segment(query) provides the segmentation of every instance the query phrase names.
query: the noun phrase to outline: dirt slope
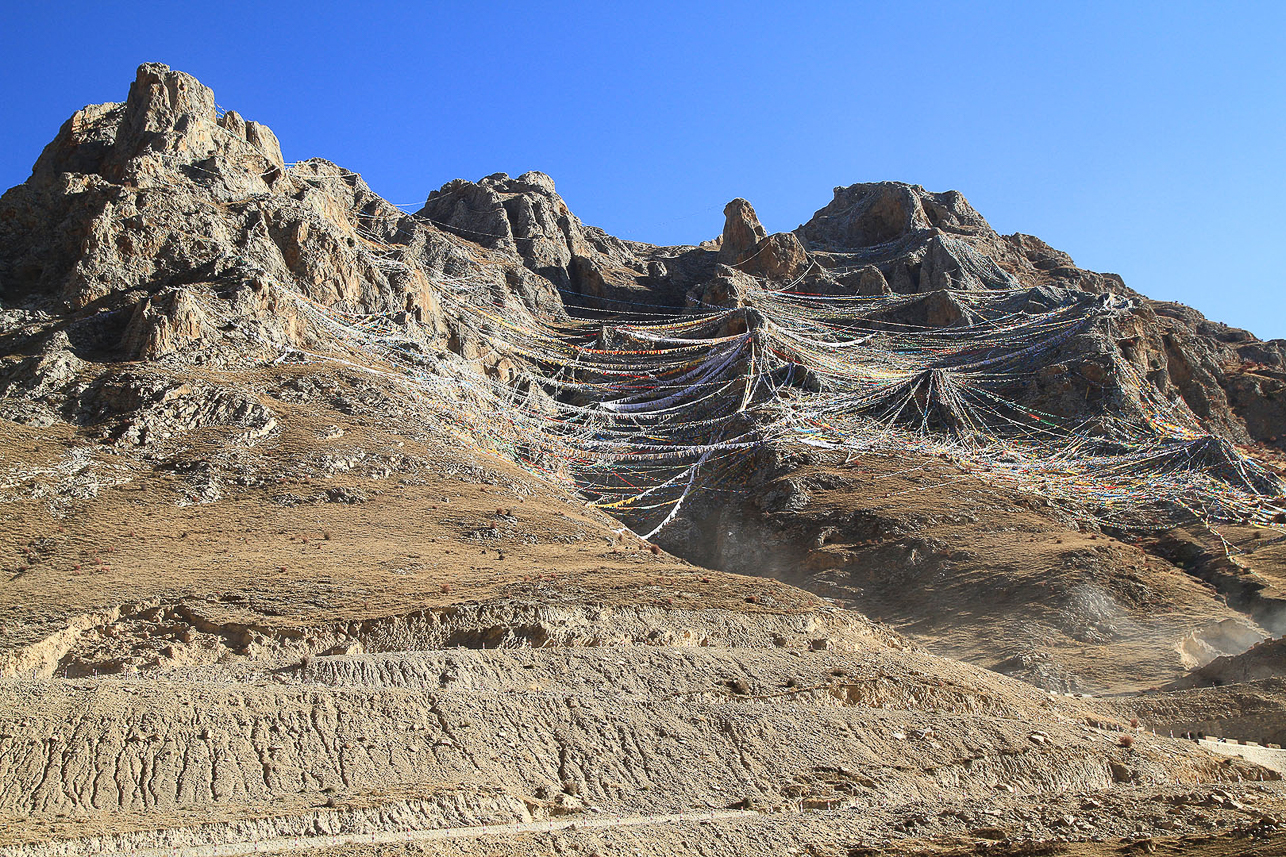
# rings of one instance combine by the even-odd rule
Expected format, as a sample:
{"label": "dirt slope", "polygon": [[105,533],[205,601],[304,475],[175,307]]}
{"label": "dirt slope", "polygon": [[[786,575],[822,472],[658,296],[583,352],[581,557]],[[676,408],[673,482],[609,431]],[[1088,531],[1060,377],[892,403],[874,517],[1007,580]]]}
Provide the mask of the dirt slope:
{"label": "dirt slope", "polygon": [[[1271,497],[1225,529],[1099,527],[1078,503],[1000,484],[949,456],[833,453],[778,437],[729,445],[740,464],[673,509],[654,546],[633,534],[596,489],[624,483],[638,499],[683,482],[632,486],[631,460],[665,460],[661,422],[614,440],[603,423],[565,415],[613,413],[567,365],[650,351],[620,346],[620,336],[653,336],[736,368],[738,341],[761,360],[759,292],[889,299],[877,323],[960,335],[989,307],[1051,322],[1058,361],[1013,394],[1024,404],[1107,430],[1165,400],[1212,434],[1206,446],[1271,488],[1280,445],[1282,347],[1145,299],[1027,236],[998,236],[962,197],[894,183],[850,186],[797,233],[767,235],[743,199],[729,205],[724,235],[706,246],[662,247],[622,242],[576,220],[542,173],[450,183],[413,216],[382,201],[353,173],[319,159],[288,166],[268,127],[216,109],[212,92],[181,71],[145,64],[123,102],[79,110],[0,208],[0,854],[36,857],[150,849],[196,857],[271,848],[356,853],[434,848],[460,853],[958,853],[991,842],[998,853],[1092,854],[1169,847],[1213,853],[1270,853],[1286,799],[1276,772],[1167,737],[1172,725],[1224,721],[1269,734],[1283,695],[1274,684],[1255,689],[1257,720],[1236,721],[1243,697],[1186,691],[1102,700],[1060,691],[1133,691],[1165,683],[1278,632],[1282,567]],[[781,401],[821,392],[819,375],[791,371]],[[752,367],[723,386],[745,406],[760,388]],[[729,422],[749,437],[766,411],[735,410]]]}

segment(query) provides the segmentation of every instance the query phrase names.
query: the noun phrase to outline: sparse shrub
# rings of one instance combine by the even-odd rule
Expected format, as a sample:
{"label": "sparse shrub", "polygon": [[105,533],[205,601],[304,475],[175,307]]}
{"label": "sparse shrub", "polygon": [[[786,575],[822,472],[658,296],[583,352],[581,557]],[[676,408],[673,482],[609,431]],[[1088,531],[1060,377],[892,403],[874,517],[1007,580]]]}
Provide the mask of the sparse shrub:
{"label": "sparse shrub", "polygon": [[1134,742],[1134,736],[1126,734],[1121,736],[1119,739],[1119,745],[1122,747],[1128,748],[1132,746]]}

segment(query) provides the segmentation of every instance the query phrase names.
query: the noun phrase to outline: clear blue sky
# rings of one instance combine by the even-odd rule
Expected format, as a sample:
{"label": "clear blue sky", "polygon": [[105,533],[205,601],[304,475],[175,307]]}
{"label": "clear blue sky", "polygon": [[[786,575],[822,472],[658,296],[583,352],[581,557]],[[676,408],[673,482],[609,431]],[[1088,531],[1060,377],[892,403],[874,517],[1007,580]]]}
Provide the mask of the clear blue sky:
{"label": "clear blue sky", "polygon": [[395,203],[416,203],[449,179],[539,169],[551,174],[574,213],[618,236],[658,243],[696,242],[719,233],[724,202],[738,195],[752,200],[769,230],[791,229],[829,201],[833,186],[890,178],[963,192],[999,231],[1035,233],[1088,268],[1121,273],[1131,286],[1155,298],[1178,300],[1265,337],[1286,337],[1286,2],[1228,3],[584,3],[29,3],[0,0],[0,106],[3,110],[0,186],[23,181],[40,150],[70,113],[86,103],[123,100],[137,64],[154,59],[189,72],[214,89],[219,104],[274,128],[290,161],[320,155],[362,173],[374,189]]}

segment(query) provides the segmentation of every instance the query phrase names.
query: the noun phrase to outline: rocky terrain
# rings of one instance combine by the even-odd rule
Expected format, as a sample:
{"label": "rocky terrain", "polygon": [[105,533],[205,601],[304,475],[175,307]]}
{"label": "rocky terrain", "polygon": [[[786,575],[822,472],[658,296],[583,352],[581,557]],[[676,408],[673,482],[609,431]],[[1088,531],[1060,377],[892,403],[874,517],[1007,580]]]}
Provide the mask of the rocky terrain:
{"label": "rocky terrain", "polygon": [[411,214],[377,197],[354,172],[318,158],[288,165],[267,126],[216,108],[212,92],[187,74],[147,63],[122,102],[78,110],[0,206],[0,855],[236,854],[259,850],[339,853],[938,854],[1276,853],[1286,799],[1275,755],[1229,756],[1183,738],[1188,731],[1279,744],[1286,731],[1280,669],[1286,582],[1286,342],[1263,342],[1178,305],[1153,302],[1029,236],[996,234],[962,196],[892,182],[847,186],[795,232],[768,235],[745,199],[729,202],[722,235],[696,246],[665,247],[622,241],[577,220],[541,172],[447,183]]}

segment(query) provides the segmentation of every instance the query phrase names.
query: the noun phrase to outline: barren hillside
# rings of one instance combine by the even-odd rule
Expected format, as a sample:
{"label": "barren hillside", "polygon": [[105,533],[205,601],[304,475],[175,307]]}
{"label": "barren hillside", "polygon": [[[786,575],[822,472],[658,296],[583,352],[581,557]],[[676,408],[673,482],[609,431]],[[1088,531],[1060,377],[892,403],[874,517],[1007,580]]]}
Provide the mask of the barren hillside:
{"label": "barren hillside", "polygon": [[288,165],[267,126],[216,108],[212,91],[184,73],[147,63],[122,102],[78,110],[0,205],[0,855],[86,854],[114,850],[200,855],[303,848],[334,853],[965,853],[985,844],[1010,854],[1094,854],[1167,847],[1207,854],[1276,853],[1285,763],[1220,755],[1180,737],[1190,729],[1266,741],[1286,733],[1277,667],[1286,571],[1286,348],[1135,293],[1113,275],[1088,272],[1030,235],[999,236],[961,195],[890,182],[846,187],[794,233],[766,234],[748,201],[729,202],[723,234],[698,246],[664,247],[622,241],[577,220],[542,173],[449,182],[412,214],[383,201],[354,172],[318,158]]}

